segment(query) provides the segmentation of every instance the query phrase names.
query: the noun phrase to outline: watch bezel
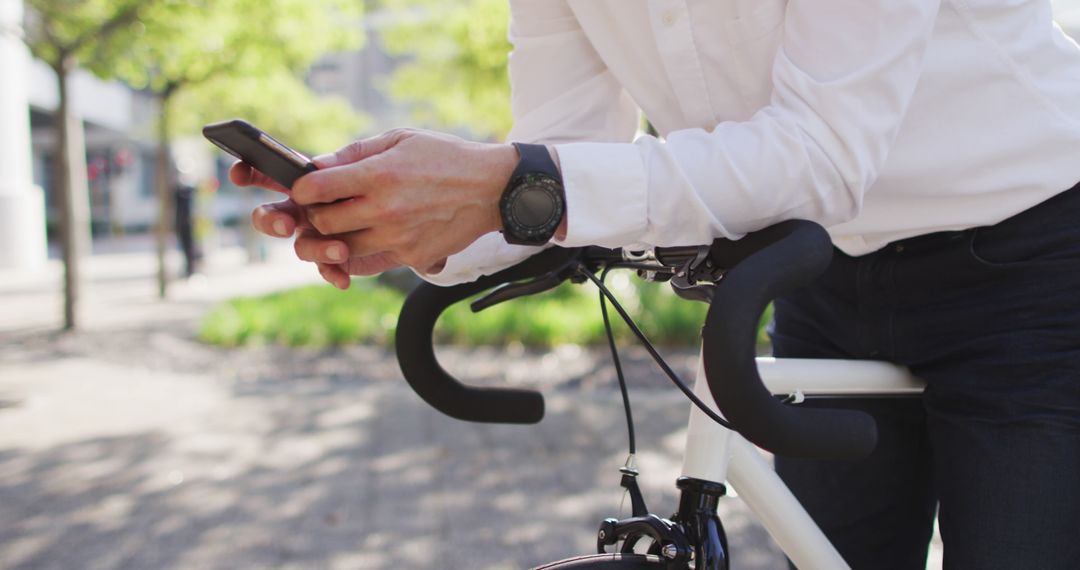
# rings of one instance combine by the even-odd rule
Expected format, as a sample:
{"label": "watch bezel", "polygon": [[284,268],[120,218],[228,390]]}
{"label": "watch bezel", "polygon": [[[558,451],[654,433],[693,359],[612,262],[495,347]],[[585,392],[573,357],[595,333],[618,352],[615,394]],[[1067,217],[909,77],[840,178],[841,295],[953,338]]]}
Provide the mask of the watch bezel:
{"label": "watch bezel", "polygon": [[[503,221],[503,232],[509,241],[529,245],[540,245],[550,241],[562,219],[565,207],[562,182],[558,178],[542,172],[527,172],[513,177],[500,200],[500,211]],[[539,188],[551,197],[552,208],[546,220],[539,224],[528,225],[521,222],[514,214],[513,207],[515,199],[523,193],[534,188]]]}

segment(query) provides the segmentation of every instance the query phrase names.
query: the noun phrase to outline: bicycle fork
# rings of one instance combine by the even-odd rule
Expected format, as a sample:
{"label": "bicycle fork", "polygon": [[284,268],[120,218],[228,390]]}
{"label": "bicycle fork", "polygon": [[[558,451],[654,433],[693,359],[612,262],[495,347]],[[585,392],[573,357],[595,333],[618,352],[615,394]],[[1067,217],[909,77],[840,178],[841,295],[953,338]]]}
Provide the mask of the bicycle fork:
{"label": "bicycle fork", "polygon": [[[628,465],[622,468],[622,485],[630,495],[632,518],[620,520],[609,518],[603,522],[598,533],[598,552],[605,553],[607,547],[622,541],[622,553],[634,552],[639,543],[647,539],[651,543],[648,552],[662,557],[670,570],[727,570],[729,566],[728,544],[717,510],[720,498],[726,494],[725,480],[727,471],[732,432],[718,425],[692,405],[683,474],[676,483],[681,495],[678,510],[669,520],[649,513],[636,479],[638,472]],[[695,389],[698,396],[710,406],[714,405],[700,365]]]}
{"label": "bicycle fork", "polygon": [[[839,569],[849,567],[755,447],[737,434],[715,423],[695,406],[691,406],[682,476],[676,482],[681,494],[678,512],[670,520],[648,513],[636,481],[636,470],[623,468],[623,483],[631,497],[634,517],[625,520],[608,519],[603,522],[598,537],[599,552],[623,540],[622,552],[633,552],[638,543],[647,538],[652,542],[648,553],[662,556],[669,569],[724,570],[728,568],[730,555],[722,525],[717,514],[719,499],[727,493],[723,482],[728,482],[756,515],[772,537],[797,567]],[[699,398],[711,407],[715,405],[704,376],[703,366],[699,366],[694,390]]]}
{"label": "bicycle fork", "polygon": [[[683,469],[684,477],[707,481],[724,481],[731,485],[796,567],[815,569],[847,569],[847,564],[756,447],[741,436],[715,423],[695,406],[691,407]],[[699,362],[694,391],[697,396],[716,411],[715,402],[707,384],[703,365]]]}
{"label": "bicycle fork", "polygon": [[648,539],[648,553],[662,557],[669,570],[680,570],[692,568],[696,570],[728,570],[728,562],[726,537],[716,510],[719,500],[727,491],[723,484],[681,476],[677,483],[681,493],[678,512],[669,520],[648,512],[636,479],[638,471],[624,466],[621,484],[630,495],[633,517],[621,520],[610,518],[603,522],[598,533],[598,552],[605,553],[607,547],[622,541],[622,553],[633,553],[641,542]]}

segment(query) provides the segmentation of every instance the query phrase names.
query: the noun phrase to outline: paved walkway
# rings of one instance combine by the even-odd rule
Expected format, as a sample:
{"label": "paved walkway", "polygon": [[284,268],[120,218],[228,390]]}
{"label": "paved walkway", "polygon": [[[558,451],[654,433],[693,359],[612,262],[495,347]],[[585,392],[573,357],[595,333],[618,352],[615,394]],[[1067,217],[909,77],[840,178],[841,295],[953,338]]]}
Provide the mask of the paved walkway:
{"label": "paved walkway", "polygon": [[[548,401],[548,418],[534,427],[474,425],[452,420],[429,409],[402,383],[392,355],[372,345],[325,351],[295,351],[265,347],[229,351],[201,345],[193,337],[200,315],[220,299],[315,281],[312,269],[289,260],[288,250],[275,250],[268,264],[244,266],[239,250],[225,248],[212,255],[204,278],[176,285],[169,301],[156,300],[150,255],[120,248],[91,258],[86,329],[78,334],[58,334],[58,267],[33,275],[0,274],[0,568],[218,568],[483,569],[524,568],[552,559],[593,551],[595,528],[603,517],[621,515],[617,469],[625,458],[623,421],[611,369],[602,355],[567,347],[549,354],[444,350],[446,366],[487,382],[501,376],[542,387]],[[660,384],[640,355],[632,355],[630,369],[646,497],[657,512],[672,511],[687,404],[673,391]],[[737,569],[783,569],[783,558],[735,497],[721,502]],[[695,356],[680,352],[672,362],[688,376]]]}

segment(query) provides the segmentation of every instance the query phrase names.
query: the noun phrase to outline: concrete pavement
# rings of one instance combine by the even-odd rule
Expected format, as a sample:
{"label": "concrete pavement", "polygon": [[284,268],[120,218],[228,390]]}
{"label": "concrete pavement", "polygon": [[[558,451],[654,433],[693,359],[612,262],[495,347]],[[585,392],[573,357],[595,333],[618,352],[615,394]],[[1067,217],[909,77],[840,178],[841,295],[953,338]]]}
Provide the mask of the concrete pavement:
{"label": "concrete pavement", "polygon": [[[603,517],[625,515],[617,470],[625,458],[625,430],[612,371],[604,354],[567,347],[545,354],[491,350],[440,352],[447,368],[490,383],[505,374],[512,382],[540,386],[547,398],[548,418],[532,427],[473,425],[449,419],[428,408],[402,383],[393,356],[375,345],[335,350],[290,350],[268,347],[225,350],[199,344],[193,336],[200,316],[218,300],[316,281],[315,271],[291,260],[287,249],[274,250],[267,265],[243,266],[241,251],[225,247],[212,255],[203,279],[176,285],[169,301],[156,300],[150,254],[120,249],[93,257],[84,332],[59,335],[58,273],[0,277],[0,568],[396,568],[485,569],[522,568],[595,549],[594,530]],[[632,353],[629,364],[646,498],[657,513],[673,511],[687,404],[656,375],[640,353]],[[782,557],[737,498],[726,498],[722,507],[737,570],[785,568]],[[696,361],[693,353],[674,353],[672,363],[687,377]]]}

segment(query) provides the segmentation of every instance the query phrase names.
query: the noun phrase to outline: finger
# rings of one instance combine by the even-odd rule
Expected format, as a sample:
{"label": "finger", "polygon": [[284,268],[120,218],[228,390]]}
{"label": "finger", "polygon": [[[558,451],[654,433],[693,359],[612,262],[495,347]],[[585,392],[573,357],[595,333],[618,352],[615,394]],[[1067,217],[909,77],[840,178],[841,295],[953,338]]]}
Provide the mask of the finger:
{"label": "finger", "polygon": [[334,264],[344,263],[350,256],[347,244],[341,240],[335,238],[331,238],[308,232],[302,232],[294,244],[294,250],[298,258],[305,261]]}
{"label": "finger", "polygon": [[441,242],[437,244],[430,244],[426,247],[417,244],[409,235],[380,226],[360,231],[351,232],[335,236],[347,245],[351,258],[382,256],[397,265],[409,266],[424,273],[438,273],[444,268],[446,261],[445,247],[449,247],[451,252],[457,252],[464,248],[468,243],[455,246],[454,242]]}
{"label": "finger", "polygon": [[252,223],[256,230],[267,235],[275,237],[290,237],[298,227],[303,227],[307,225],[306,216],[303,210],[290,200],[260,205],[252,211]]}
{"label": "finger", "polygon": [[339,264],[316,263],[317,267],[322,278],[326,281],[339,289],[344,290],[348,289],[351,281],[349,275]]}
{"label": "finger", "polygon": [[344,147],[334,154],[317,157],[316,164],[320,169],[299,178],[293,186],[292,198],[302,205],[333,202],[341,199],[362,195],[366,188],[384,186],[392,182],[394,173],[378,160],[382,154],[415,133],[406,129],[395,129],[369,139],[358,141]]}
{"label": "finger", "polygon": [[315,157],[313,161],[320,169],[339,166],[356,162],[384,152],[395,145],[412,131],[405,129],[395,129],[373,137],[353,142],[331,154],[326,154]]}
{"label": "finger", "polygon": [[228,174],[231,182],[238,186],[257,186],[270,190],[283,193],[289,193],[289,189],[281,185],[246,163],[239,161],[231,166]]}
{"label": "finger", "polygon": [[306,210],[291,200],[284,200],[278,202],[263,204],[256,208],[252,213],[253,226],[259,231],[270,236],[281,237],[289,237],[298,229],[310,229],[311,225],[307,217]]}
{"label": "finger", "polygon": [[401,267],[401,264],[392,259],[388,254],[381,253],[372,255],[360,257],[351,257],[345,265],[343,266],[349,275],[366,276],[382,273],[394,268]]}
{"label": "finger", "polygon": [[389,185],[391,174],[381,159],[377,156],[360,162],[325,168],[312,172],[296,181],[291,196],[298,204],[305,206],[330,203],[340,200],[364,195],[369,188]]}
{"label": "finger", "polygon": [[317,204],[305,207],[307,218],[313,227],[321,233],[328,235],[339,234],[361,230],[371,227],[377,221],[386,219],[370,198],[365,196],[361,196],[335,202],[331,204]]}
{"label": "finger", "polygon": [[387,232],[376,229],[365,229],[367,230],[353,231],[335,236],[345,244],[351,257],[364,257],[376,255],[391,251],[397,243],[392,232]]}

